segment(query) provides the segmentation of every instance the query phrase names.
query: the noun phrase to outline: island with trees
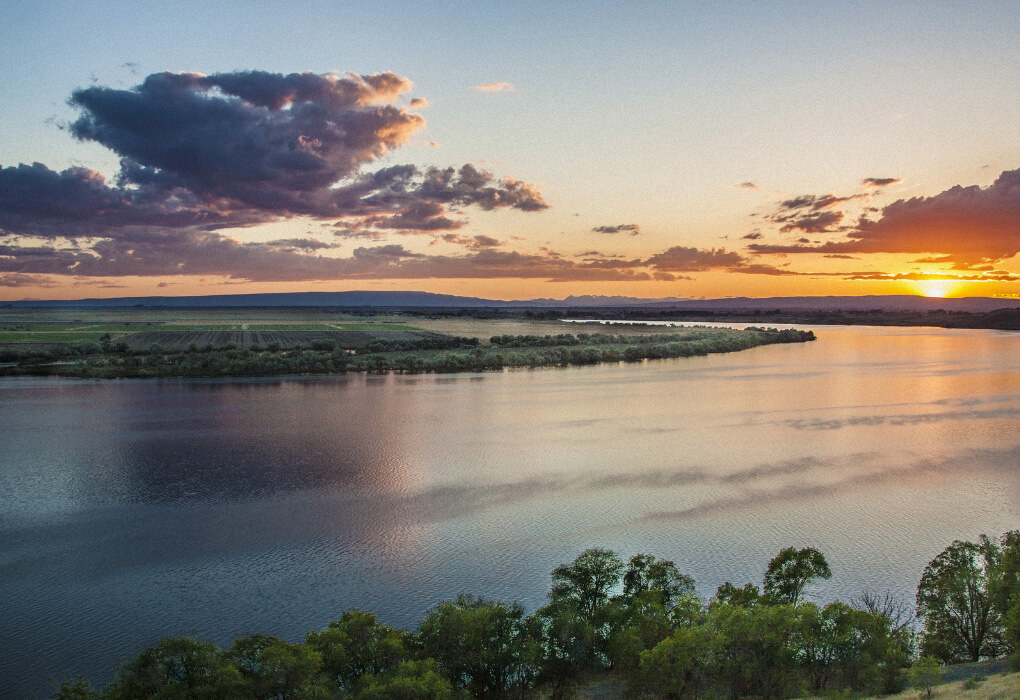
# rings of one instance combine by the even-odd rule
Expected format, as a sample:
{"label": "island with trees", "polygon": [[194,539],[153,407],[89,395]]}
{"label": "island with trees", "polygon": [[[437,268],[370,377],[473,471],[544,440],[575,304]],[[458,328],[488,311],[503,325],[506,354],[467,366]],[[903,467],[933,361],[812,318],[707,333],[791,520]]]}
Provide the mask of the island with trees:
{"label": "island with trees", "polygon": [[[563,367],[697,356],[743,350],[769,344],[814,341],[812,331],[755,327],[739,330],[724,328],[666,329],[644,326],[611,333],[500,334],[480,339],[478,330],[502,328],[477,321],[467,326],[472,335],[466,336],[424,329],[397,322],[351,323],[235,323],[221,324],[137,321],[113,323],[55,323],[0,327],[0,375],[52,375],[81,378],[253,377],[310,374],[328,375],[355,372],[441,373],[490,371],[511,368]],[[541,330],[565,330],[555,322],[537,325]]]}
{"label": "island with trees", "polygon": [[324,629],[311,631],[298,644],[261,634],[237,637],[226,650],[192,636],[166,638],[122,663],[111,683],[97,691],[82,676],[59,684],[51,697],[61,700],[160,698],[386,698],[411,699],[573,697],[579,685],[610,676],[625,686],[626,698],[854,696],[895,693],[910,683],[929,693],[940,677],[942,664],[1009,656],[1020,671],[1020,530],[995,539],[982,536],[978,542],[954,541],[926,567],[917,590],[916,610],[888,595],[865,590],[847,602],[835,601],[821,605],[806,599],[811,583],[834,576],[823,554],[812,547],[783,549],[769,564],[761,585],[723,583],[707,602],[697,595],[694,581],[673,562],[641,553],[625,562],[613,551],[593,547],[552,571],[548,603],[529,615],[522,605],[463,595],[431,608],[415,631],[393,629],[366,611],[348,610]]}

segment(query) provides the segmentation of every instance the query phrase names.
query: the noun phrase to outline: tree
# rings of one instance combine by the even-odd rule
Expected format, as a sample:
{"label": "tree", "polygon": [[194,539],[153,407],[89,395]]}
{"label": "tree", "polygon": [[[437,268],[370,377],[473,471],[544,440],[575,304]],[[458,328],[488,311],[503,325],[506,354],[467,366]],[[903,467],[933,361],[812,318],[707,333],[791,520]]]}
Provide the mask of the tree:
{"label": "tree", "polygon": [[663,594],[658,590],[646,590],[637,594],[628,601],[621,599],[617,600],[610,617],[611,632],[608,639],[606,648],[609,659],[613,667],[626,670],[637,667],[642,652],[651,649],[674,632],[670,611],[662,604]]}
{"label": "tree", "polygon": [[112,683],[105,690],[103,694],[112,700],[130,700],[143,697],[193,697],[211,692],[223,661],[220,650],[211,642],[201,642],[191,637],[163,638],[157,645],[143,649],[134,659],[121,664]]}
{"label": "tree", "polygon": [[236,638],[232,646],[225,652],[224,657],[240,674],[248,690],[246,696],[264,700],[302,696],[314,694],[315,680],[322,666],[322,659],[318,652],[309,646],[289,643],[274,636],[256,634]]}
{"label": "tree", "polygon": [[50,680],[51,684],[54,688],[54,692],[50,696],[50,700],[100,700],[101,696],[97,690],[93,689],[89,681],[85,680],[83,676],[79,675],[76,679],[65,679],[59,686],[55,686],[54,680]]}
{"label": "tree", "polygon": [[772,601],[793,604],[798,603],[806,585],[816,579],[830,579],[833,575],[823,555],[816,549],[808,547],[799,550],[789,547],[780,551],[778,555],[770,561],[763,582],[763,592]]}
{"label": "tree", "polygon": [[989,573],[998,566],[999,553],[998,546],[983,535],[978,543],[956,540],[926,566],[918,587],[916,599],[918,616],[924,619],[924,632],[922,642],[922,652],[948,662],[965,659],[977,662],[980,658],[997,656],[1004,651],[1000,612],[993,607],[989,589]]}
{"label": "tree", "polygon": [[612,590],[618,585],[624,565],[617,555],[608,549],[590,548],[581,553],[571,564],[558,566],[552,573],[553,585],[549,595],[552,601],[567,602],[576,608],[579,614],[591,623],[595,624],[597,611],[608,602]]}
{"label": "tree", "polygon": [[423,656],[435,658],[455,688],[467,688],[475,697],[499,697],[531,687],[537,675],[540,652],[538,628],[530,618],[526,618],[522,605],[490,601],[463,594],[455,600],[442,603],[431,610],[418,628],[417,637]]}
{"label": "tree", "polygon": [[796,664],[797,656],[797,609],[790,604],[758,605],[750,608],[721,604],[710,608],[707,625],[716,641],[716,661],[714,674],[719,683],[728,690],[730,697],[742,697],[750,695],[766,698],[786,697],[797,684]]}
{"label": "tree", "polygon": [[922,656],[911,668],[911,679],[914,687],[925,692],[927,697],[932,697],[932,688],[941,681],[941,668],[937,659],[932,656]]}
{"label": "tree", "polygon": [[623,577],[623,596],[629,599],[644,591],[660,591],[662,595],[662,603],[668,609],[673,607],[683,595],[695,595],[695,584],[694,579],[679,572],[674,562],[667,560],[657,560],[653,555],[637,554],[630,559]]}
{"label": "tree", "polygon": [[323,663],[322,670],[338,688],[350,688],[363,674],[379,674],[398,664],[409,655],[401,632],[381,623],[370,613],[358,610],[346,610],[340,619],[330,623],[327,629],[312,631],[306,635],[305,643],[321,655]]}
{"label": "tree", "polygon": [[579,615],[575,607],[562,601],[553,601],[538,610],[532,618],[538,623],[541,641],[541,658],[539,682],[550,690],[552,698],[563,698],[572,697],[573,684],[579,672],[602,666],[602,660],[598,652],[599,639],[593,626]]}
{"label": "tree", "polygon": [[885,616],[889,621],[892,634],[897,635],[909,631],[909,627],[916,617],[909,604],[895,597],[889,592],[882,594],[869,590],[864,590],[861,594],[853,596],[850,601],[851,605],[857,609],[878,615]]}
{"label": "tree", "polygon": [[448,679],[444,677],[435,659],[426,659],[421,661],[403,661],[394,670],[381,674],[367,674],[361,677],[350,696],[356,700],[454,700],[468,696],[465,690],[455,690]]}
{"label": "tree", "polygon": [[680,629],[648,651],[641,652],[639,667],[628,675],[628,689],[639,696],[646,695],[657,698],[675,699],[687,696],[696,697],[705,689],[711,676],[714,647],[721,641],[704,626]]}
{"label": "tree", "polygon": [[738,588],[727,581],[722,584],[718,589],[710,604],[712,606],[724,604],[747,608],[752,607],[758,602],[761,597],[760,589],[754,584],[748,583],[742,588]]}
{"label": "tree", "polygon": [[989,590],[993,606],[1002,619],[1006,644],[1013,651],[1020,650],[1020,529],[1004,533],[999,544],[999,555],[994,567],[990,572]]}
{"label": "tree", "polygon": [[798,662],[808,672],[813,690],[822,691],[828,688],[849,688],[857,691],[898,692],[900,672],[907,657],[897,639],[892,635],[890,619],[884,615],[853,608],[837,600],[820,609],[815,604],[807,603],[797,606],[799,628],[798,641]]}

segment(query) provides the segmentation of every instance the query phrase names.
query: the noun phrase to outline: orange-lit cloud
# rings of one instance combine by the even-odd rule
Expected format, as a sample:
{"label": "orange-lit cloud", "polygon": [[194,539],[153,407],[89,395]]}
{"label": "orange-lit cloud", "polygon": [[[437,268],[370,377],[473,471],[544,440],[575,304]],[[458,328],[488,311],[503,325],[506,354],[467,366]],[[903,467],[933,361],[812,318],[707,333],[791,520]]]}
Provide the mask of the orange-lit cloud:
{"label": "orange-lit cloud", "polygon": [[515,87],[512,83],[506,82],[491,82],[478,85],[473,89],[484,92],[507,92],[514,91]]}
{"label": "orange-lit cloud", "polygon": [[957,186],[931,197],[920,197],[897,201],[882,208],[879,217],[873,220],[862,218],[846,235],[845,239],[825,242],[817,245],[784,245],[750,244],[749,249],[756,253],[822,253],[839,254],[862,253],[926,253],[940,255],[939,262],[953,262],[970,265],[994,262],[1014,257],[1020,250],[1020,170],[1004,171],[995,182],[987,188]]}

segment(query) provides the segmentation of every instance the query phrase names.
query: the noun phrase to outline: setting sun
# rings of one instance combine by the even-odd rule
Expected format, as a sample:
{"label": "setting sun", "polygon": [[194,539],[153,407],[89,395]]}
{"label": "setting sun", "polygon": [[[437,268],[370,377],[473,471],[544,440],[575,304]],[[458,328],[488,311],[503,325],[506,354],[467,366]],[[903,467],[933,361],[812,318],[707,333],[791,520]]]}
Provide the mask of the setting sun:
{"label": "setting sun", "polygon": [[934,297],[939,298],[946,297],[955,290],[959,283],[954,280],[934,279],[932,280],[924,280],[917,283],[922,295],[928,297]]}

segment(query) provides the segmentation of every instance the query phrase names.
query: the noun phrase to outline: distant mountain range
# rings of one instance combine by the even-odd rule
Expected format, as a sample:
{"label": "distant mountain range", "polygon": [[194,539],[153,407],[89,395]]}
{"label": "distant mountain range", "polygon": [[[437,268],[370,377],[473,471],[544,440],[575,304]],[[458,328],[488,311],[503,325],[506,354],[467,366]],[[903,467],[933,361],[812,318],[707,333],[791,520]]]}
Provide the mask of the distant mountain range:
{"label": "distant mountain range", "polygon": [[617,296],[569,296],[561,300],[540,298],[531,300],[507,301],[410,291],[350,291],[346,292],[308,292],[191,296],[129,297],[105,299],[58,300],[28,300],[0,302],[0,308],[63,308],[106,309],[140,307],[153,308],[310,307],[449,308],[554,309],[605,308],[647,309],[656,311],[681,310],[728,312],[750,311],[775,312],[871,311],[924,312],[938,310],[983,313],[1006,308],[1020,308],[1020,300],[984,297],[938,298],[906,295],[822,296],[756,298],[689,299],[671,298],[651,299]]}

